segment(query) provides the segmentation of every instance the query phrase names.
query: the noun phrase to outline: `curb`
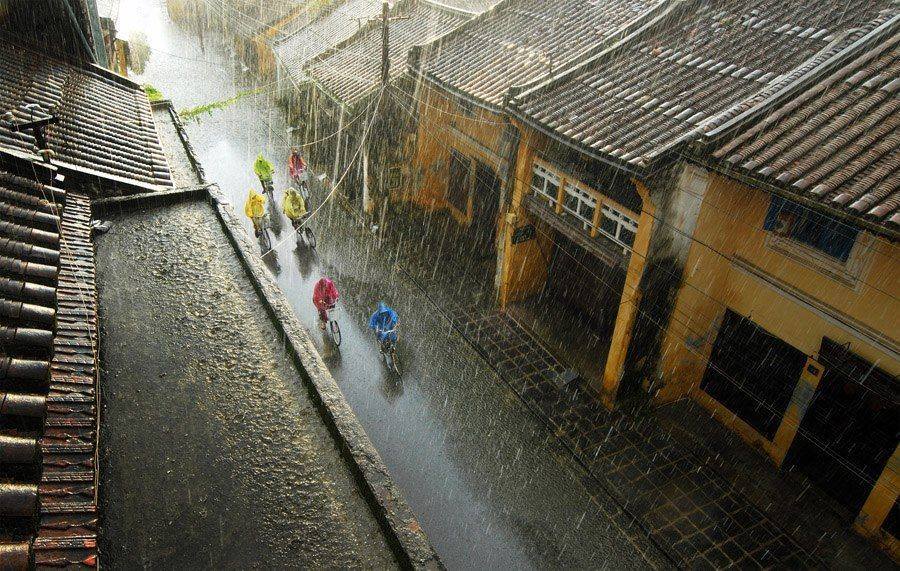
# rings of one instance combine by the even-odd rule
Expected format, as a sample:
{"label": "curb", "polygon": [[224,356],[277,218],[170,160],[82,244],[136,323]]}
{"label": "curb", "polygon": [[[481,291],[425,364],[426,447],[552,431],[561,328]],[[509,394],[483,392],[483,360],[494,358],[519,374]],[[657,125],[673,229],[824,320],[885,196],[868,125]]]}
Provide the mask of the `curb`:
{"label": "curb", "polygon": [[391,549],[402,568],[435,570],[444,569],[443,564],[393,480],[380,456],[353,412],[284,294],[268,272],[254,244],[249,239],[231,205],[215,184],[98,200],[93,205],[97,212],[105,212],[110,208],[132,209],[144,205],[157,206],[193,200],[205,200],[213,209],[239,260],[277,330],[282,334],[287,348],[309,393],[333,436],[338,443],[367,502],[385,535]]}

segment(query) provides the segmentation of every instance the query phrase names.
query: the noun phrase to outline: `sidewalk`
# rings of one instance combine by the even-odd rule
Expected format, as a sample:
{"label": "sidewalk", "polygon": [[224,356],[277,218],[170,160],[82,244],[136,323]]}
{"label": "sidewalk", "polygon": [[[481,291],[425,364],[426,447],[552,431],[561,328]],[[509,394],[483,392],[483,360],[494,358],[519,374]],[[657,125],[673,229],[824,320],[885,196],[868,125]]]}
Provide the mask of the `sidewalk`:
{"label": "sidewalk", "polygon": [[[472,260],[464,244],[465,236],[451,224],[441,223],[441,214],[426,214],[427,222],[414,222],[415,211],[405,210],[394,217],[394,228],[404,228],[405,235],[393,247],[399,264],[452,320],[453,324],[533,412],[540,415],[564,445],[638,521],[643,531],[674,560],[689,568],[756,567],[784,567],[893,568],[890,559],[851,530],[832,507],[835,503],[796,475],[782,475],[768,462],[713,419],[697,404],[687,400],[648,410],[610,413],[577,383],[558,389],[558,375],[568,368],[511,316],[496,311],[492,299],[492,270],[480,260]],[[450,279],[456,287],[450,288],[441,281]]]}

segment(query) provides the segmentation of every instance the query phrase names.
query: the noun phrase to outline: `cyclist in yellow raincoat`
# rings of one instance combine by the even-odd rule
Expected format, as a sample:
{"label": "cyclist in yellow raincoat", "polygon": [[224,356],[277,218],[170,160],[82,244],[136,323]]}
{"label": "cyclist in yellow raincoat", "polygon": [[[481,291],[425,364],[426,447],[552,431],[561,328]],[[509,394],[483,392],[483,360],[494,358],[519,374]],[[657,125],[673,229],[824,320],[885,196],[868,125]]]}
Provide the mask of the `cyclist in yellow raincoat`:
{"label": "cyclist in yellow raincoat", "polygon": [[253,223],[255,234],[259,236],[262,226],[262,221],[265,214],[265,206],[266,200],[264,196],[250,188],[249,194],[244,206],[245,215],[250,218]]}
{"label": "cyclist in yellow raincoat", "polygon": [[308,213],[304,198],[293,188],[288,188],[285,192],[283,202],[283,211],[290,220],[292,224],[295,228],[299,225],[302,219]]}

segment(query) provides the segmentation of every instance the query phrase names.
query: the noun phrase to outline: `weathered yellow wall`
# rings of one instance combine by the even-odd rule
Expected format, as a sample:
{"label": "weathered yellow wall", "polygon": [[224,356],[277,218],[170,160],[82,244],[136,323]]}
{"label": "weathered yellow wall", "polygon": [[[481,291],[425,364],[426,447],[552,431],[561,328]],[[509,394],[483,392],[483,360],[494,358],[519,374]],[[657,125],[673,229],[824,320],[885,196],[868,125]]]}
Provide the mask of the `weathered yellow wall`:
{"label": "weathered yellow wall", "polygon": [[[787,297],[738,265],[743,263],[828,307],[823,310],[883,340],[882,345],[896,346],[900,291],[900,252],[897,245],[861,232],[850,260],[858,256],[861,269],[856,285],[833,279],[794,256],[783,253],[769,244],[763,226],[771,195],[714,174],[701,209],[685,270],[685,282],[678,295],[674,316],[666,335],[660,365],[666,383],[658,398],[664,401],[690,394],[750,444],[757,446],[778,464],[784,459],[795,435],[797,418],[792,418],[790,408],[775,438],[770,441],[699,389],[725,306],[742,315],[804,353],[815,357],[825,336],[841,344],[848,343],[851,350],[894,376],[900,374],[900,364],[893,354],[798,301]],[[878,530],[897,497],[897,486],[887,484],[900,481],[900,460],[895,452],[857,520],[857,530],[876,537],[896,558],[897,540]]]}
{"label": "weathered yellow wall", "polygon": [[479,107],[474,107],[470,116],[461,108],[456,99],[440,89],[427,85],[417,94],[419,118],[415,155],[411,167],[411,175],[406,191],[405,199],[430,209],[448,210],[460,224],[470,224],[472,219],[472,204],[471,197],[465,211],[458,210],[446,200],[448,184],[450,151],[455,150],[467,156],[480,160],[497,171],[498,159],[502,159],[502,140],[505,124],[501,116]]}
{"label": "weathered yellow wall", "polygon": [[[517,120],[515,123],[521,135],[517,156],[513,189],[509,211],[501,234],[504,242],[500,291],[500,302],[502,307],[523,300],[540,291],[546,281],[549,262],[547,258],[553,254],[553,236],[554,230],[528,213],[523,206],[523,200],[531,192],[529,183],[535,157],[547,144],[545,137],[523,126]],[[515,228],[527,224],[534,224],[537,230],[535,239],[514,245],[511,241]]]}
{"label": "weathered yellow wall", "polygon": [[[673,319],[666,337],[661,366],[667,382],[660,396],[664,399],[676,398],[690,391],[699,384],[726,305],[808,355],[818,352],[823,335],[842,343],[849,342],[853,351],[893,374],[900,374],[900,363],[871,344],[866,343],[802,305],[778,293],[759,279],[736,266],[730,258],[742,260],[766,274],[820,301],[842,316],[889,337],[896,336],[898,308],[895,298],[900,297],[900,265],[896,264],[898,247],[861,233],[858,240],[863,248],[861,281],[854,287],[837,281],[767,245],[763,224],[771,195],[713,174],[701,209],[690,253],[685,266],[685,284],[680,290]],[[691,341],[696,347],[688,347],[684,340]]]}

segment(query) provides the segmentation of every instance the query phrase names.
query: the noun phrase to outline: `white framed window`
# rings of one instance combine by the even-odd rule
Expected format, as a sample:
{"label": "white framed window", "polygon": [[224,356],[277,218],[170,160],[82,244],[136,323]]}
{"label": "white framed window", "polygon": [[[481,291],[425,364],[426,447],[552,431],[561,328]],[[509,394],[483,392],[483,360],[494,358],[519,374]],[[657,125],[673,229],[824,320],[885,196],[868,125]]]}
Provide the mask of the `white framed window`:
{"label": "white framed window", "polygon": [[541,197],[547,200],[551,207],[555,209],[557,202],[558,192],[560,185],[560,178],[553,172],[538,164],[534,164],[532,182],[531,187],[537,196]]}
{"label": "white framed window", "polygon": [[565,192],[563,206],[563,210],[580,220],[584,230],[590,231],[593,225],[593,220],[597,204],[596,197],[576,184],[567,181],[565,185]]}
{"label": "white framed window", "polygon": [[598,231],[607,237],[624,246],[623,250],[628,250],[633,245],[637,230],[637,221],[631,218],[620,211],[607,205],[602,206],[600,225]]}

